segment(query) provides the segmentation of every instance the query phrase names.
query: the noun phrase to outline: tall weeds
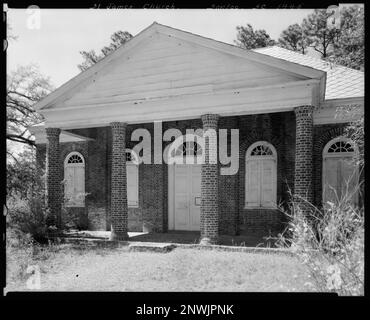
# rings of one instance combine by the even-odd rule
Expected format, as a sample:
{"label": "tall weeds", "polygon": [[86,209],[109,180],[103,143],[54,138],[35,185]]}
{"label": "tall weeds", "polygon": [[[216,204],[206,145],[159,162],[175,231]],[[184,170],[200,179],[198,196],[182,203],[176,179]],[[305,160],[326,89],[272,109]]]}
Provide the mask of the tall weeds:
{"label": "tall weeds", "polygon": [[324,204],[322,208],[318,208],[309,203],[311,210],[303,212],[301,208],[303,199],[291,202],[290,213],[284,212],[288,217],[289,223],[285,231],[278,237],[277,245],[283,247],[290,247],[308,268],[312,281],[305,284],[319,291],[326,292],[335,292],[341,295],[364,295],[364,208],[356,205],[353,200],[361,188],[360,182],[355,188],[351,189],[347,186],[342,195],[336,195],[335,199]]}

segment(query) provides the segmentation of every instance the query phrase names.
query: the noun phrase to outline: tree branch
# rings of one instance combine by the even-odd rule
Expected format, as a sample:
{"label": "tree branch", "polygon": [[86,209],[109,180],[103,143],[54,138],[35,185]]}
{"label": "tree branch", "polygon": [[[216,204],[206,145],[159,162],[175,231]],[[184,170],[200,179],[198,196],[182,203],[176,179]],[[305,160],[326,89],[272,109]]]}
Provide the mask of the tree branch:
{"label": "tree branch", "polygon": [[29,139],[18,135],[12,134],[7,134],[6,137],[8,139],[15,142],[18,142],[30,145],[30,146],[34,147],[36,146],[35,142]]}
{"label": "tree branch", "polygon": [[32,101],[36,101],[38,100],[33,97],[28,96],[19,92],[11,90],[9,90],[8,93],[11,94],[15,94],[25,98]]}

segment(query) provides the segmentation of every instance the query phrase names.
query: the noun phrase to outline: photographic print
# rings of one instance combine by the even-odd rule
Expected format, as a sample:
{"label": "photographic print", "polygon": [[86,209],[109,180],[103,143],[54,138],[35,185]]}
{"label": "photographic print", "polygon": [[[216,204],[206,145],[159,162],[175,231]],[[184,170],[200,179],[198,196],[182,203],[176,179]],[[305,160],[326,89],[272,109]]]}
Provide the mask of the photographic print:
{"label": "photographic print", "polygon": [[[194,292],[333,293],[340,296],[364,296],[364,4],[339,4],[322,8],[285,7],[245,9],[229,4],[201,9],[179,9],[172,3],[159,4],[149,3],[140,8],[124,3],[96,4],[84,9],[43,8],[37,4],[23,8],[4,7],[7,28],[6,49],[6,152],[6,281],[5,294],[17,292]],[[194,304],[177,308],[176,313],[204,315],[234,314],[231,306],[217,304],[204,306]],[[170,316],[174,310],[142,303],[135,314]]]}

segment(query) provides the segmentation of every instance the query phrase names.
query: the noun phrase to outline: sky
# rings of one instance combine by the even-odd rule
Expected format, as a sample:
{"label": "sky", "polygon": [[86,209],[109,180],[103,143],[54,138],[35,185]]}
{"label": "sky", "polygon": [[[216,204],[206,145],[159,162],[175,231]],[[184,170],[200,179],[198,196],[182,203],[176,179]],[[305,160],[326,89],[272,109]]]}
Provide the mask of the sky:
{"label": "sky", "polygon": [[101,48],[110,43],[110,35],[118,30],[127,31],[135,35],[155,21],[159,23],[221,41],[232,44],[236,37],[236,26],[250,23],[254,29],[265,29],[270,36],[276,40],[282,31],[292,24],[301,22],[314,9],[238,9],[234,10],[204,9],[49,9],[40,9],[39,29],[35,23],[35,11],[23,9],[8,9],[7,17],[11,28],[11,32],[18,39],[9,41],[7,52],[7,72],[15,70],[18,65],[26,65],[32,63],[38,65],[42,74],[49,77],[53,86],[58,87],[79,73],[78,64],[82,62],[82,58],[78,51],[95,49],[99,54]]}

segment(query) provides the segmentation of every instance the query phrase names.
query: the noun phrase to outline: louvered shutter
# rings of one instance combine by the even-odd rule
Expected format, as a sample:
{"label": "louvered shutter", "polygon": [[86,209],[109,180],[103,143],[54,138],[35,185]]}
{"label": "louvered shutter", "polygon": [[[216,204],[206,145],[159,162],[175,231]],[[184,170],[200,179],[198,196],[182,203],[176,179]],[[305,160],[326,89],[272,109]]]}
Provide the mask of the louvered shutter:
{"label": "louvered shutter", "polygon": [[340,161],[340,172],[339,177],[340,181],[341,193],[342,197],[347,191],[349,194],[353,194],[352,199],[353,203],[356,204],[357,202],[357,192],[354,192],[357,184],[357,177],[356,170],[354,165],[351,161],[351,158],[342,158]]}
{"label": "louvered shutter", "polygon": [[84,205],[85,191],[85,170],[84,166],[77,166],[73,168],[74,170],[74,186],[75,204],[78,205]]}
{"label": "louvered shutter", "polygon": [[65,167],[65,176],[64,180],[65,186],[65,199],[67,204],[73,202],[74,186],[74,168],[70,166],[66,166],[68,167]]}
{"label": "louvered shutter", "polygon": [[128,206],[138,206],[138,169],[137,165],[132,164],[128,164],[126,165],[127,171],[127,196]]}
{"label": "louvered shutter", "polygon": [[323,199],[325,203],[329,201],[334,203],[339,195],[340,197],[339,190],[339,184],[338,177],[339,165],[338,167],[339,162],[337,158],[327,158],[323,161],[325,161],[324,184],[324,195]]}
{"label": "louvered shutter", "polygon": [[271,206],[275,204],[274,180],[275,180],[274,176],[275,172],[274,171],[275,161],[270,159],[266,160],[264,160],[260,161],[261,179],[261,206]]}
{"label": "louvered shutter", "polygon": [[260,200],[259,201],[260,193],[260,169],[259,162],[256,160],[249,160],[246,167],[247,171],[246,192],[246,205],[249,206],[259,206]]}

